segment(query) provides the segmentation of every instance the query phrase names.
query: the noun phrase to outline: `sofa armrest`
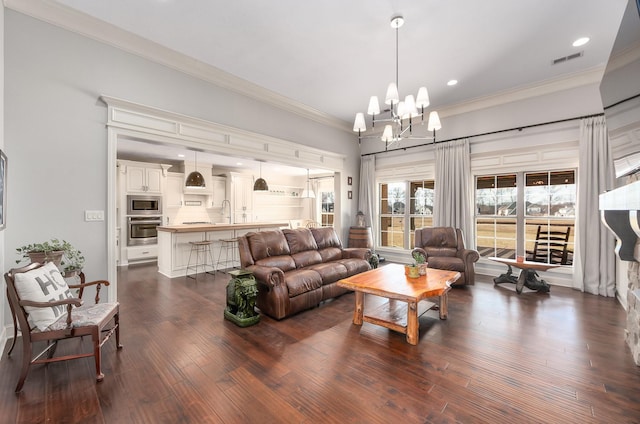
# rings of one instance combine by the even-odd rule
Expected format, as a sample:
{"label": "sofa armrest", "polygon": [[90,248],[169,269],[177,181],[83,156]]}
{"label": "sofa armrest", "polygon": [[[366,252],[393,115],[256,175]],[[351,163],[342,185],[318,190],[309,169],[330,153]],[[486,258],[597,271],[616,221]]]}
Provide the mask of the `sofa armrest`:
{"label": "sofa armrest", "polygon": [[372,254],[371,250],[367,248],[357,248],[342,248],[342,258],[345,259],[354,258],[363,259],[367,261],[371,258]]}
{"label": "sofa armrest", "polygon": [[257,282],[262,284],[266,286],[270,289],[284,284],[284,275],[283,271],[279,268],[275,267],[269,267],[257,265],[252,265],[244,268],[252,272]]}
{"label": "sofa armrest", "polygon": [[458,253],[458,257],[462,259],[466,264],[472,264],[478,261],[479,259],[479,254],[476,250],[470,249],[461,249]]}

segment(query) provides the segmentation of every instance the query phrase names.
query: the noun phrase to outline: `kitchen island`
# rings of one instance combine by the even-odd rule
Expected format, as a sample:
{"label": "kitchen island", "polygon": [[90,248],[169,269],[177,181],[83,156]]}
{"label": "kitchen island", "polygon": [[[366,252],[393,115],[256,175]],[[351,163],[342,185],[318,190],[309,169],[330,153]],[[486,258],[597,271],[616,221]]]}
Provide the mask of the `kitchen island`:
{"label": "kitchen island", "polygon": [[[228,224],[224,223],[214,224],[184,224],[161,226],[157,227],[158,239],[158,272],[170,278],[178,277],[185,275],[188,260],[191,247],[190,242],[194,241],[213,240],[211,248],[214,262],[219,258],[221,244],[220,240],[225,239],[237,238],[247,233],[277,228],[289,228],[289,222],[253,222],[249,223]],[[234,259],[238,260],[238,253]]]}

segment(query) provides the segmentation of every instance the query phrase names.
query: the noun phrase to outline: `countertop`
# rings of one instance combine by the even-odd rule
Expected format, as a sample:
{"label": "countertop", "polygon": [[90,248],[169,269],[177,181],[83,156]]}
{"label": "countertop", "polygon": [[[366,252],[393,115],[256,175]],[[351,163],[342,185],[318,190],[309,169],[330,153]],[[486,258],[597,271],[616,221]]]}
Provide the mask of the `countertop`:
{"label": "countertop", "polygon": [[183,224],[160,226],[157,227],[157,231],[171,232],[176,233],[199,232],[230,230],[242,229],[263,228],[271,228],[288,227],[290,222],[252,222],[248,223],[229,224],[225,223],[207,224]]}

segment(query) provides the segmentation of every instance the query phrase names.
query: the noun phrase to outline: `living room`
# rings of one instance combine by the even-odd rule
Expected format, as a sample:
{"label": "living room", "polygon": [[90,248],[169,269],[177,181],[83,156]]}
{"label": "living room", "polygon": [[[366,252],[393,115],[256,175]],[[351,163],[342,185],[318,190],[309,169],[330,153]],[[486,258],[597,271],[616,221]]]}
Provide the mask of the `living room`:
{"label": "living room", "polygon": [[[112,231],[107,222],[82,222],[84,210],[112,211],[115,206],[111,175],[116,153],[108,143],[107,106],[99,98],[104,95],[202,120],[226,125],[256,134],[297,142],[303,146],[321,148],[345,157],[340,172],[343,188],[349,175],[354,178],[354,188],[359,186],[361,156],[385,149],[382,145],[366,140],[359,146],[349,123],[336,125],[333,119],[307,116],[291,111],[291,105],[276,107],[235,91],[232,87],[205,82],[206,78],[144,57],[139,51],[149,46],[138,39],[126,49],[115,46],[121,33],[105,26],[114,42],[83,35],[89,28],[68,30],[75,15],[53,2],[29,2],[5,1],[3,24],[4,48],[4,136],[2,150],[7,152],[9,168],[7,228],[0,233],[3,254],[0,263],[4,272],[14,266],[14,248],[28,241],[58,236],[69,239],[81,247],[87,258],[86,273],[93,278],[120,279],[112,258]],[[443,128],[436,133],[439,141],[550,122],[556,123],[518,131],[473,137],[471,145],[471,168],[476,175],[505,172],[568,169],[578,169],[579,121],[555,122],[600,113],[603,107],[599,90],[602,68],[544,86],[528,87],[535,96],[514,92],[500,98],[484,98],[468,104],[464,114],[441,108]],[[391,176],[433,180],[435,172],[433,151],[430,146],[379,154],[376,161],[377,182]],[[340,235],[344,241],[357,213],[357,196],[350,200],[345,191],[340,193]],[[10,313],[3,294],[0,310],[4,342],[9,337]],[[488,275],[498,275],[502,267],[487,263],[477,265]],[[555,277],[562,289],[570,284],[571,276],[559,271]],[[402,261],[402,254],[393,249],[381,250],[388,259]],[[288,323],[287,330],[296,331],[309,320],[302,313],[300,324]],[[312,164],[313,159],[300,158],[301,165]],[[109,296],[121,296],[119,288],[109,292]],[[349,309],[352,303],[343,301],[338,306]],[[336,331],[327,326],[317,331]],[[614,4],[622,14],[621,1]],[[50,23],[53,16],[60,20],[55,24]],[[612,43],[617,30],[611,29]],[[242,343],[240,335],[233,340]]]}

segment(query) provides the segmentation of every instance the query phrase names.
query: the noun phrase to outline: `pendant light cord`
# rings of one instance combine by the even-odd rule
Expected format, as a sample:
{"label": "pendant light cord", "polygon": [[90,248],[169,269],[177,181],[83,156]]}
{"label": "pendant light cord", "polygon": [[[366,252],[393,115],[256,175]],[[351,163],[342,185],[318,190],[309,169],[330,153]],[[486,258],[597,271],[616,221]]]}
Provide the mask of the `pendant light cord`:
{"label": "pendant light cord", "polygon": [[399,27],[396,27],[396,82],[396,88],[398,89],[398,93],[400,92],[399,85]]}

